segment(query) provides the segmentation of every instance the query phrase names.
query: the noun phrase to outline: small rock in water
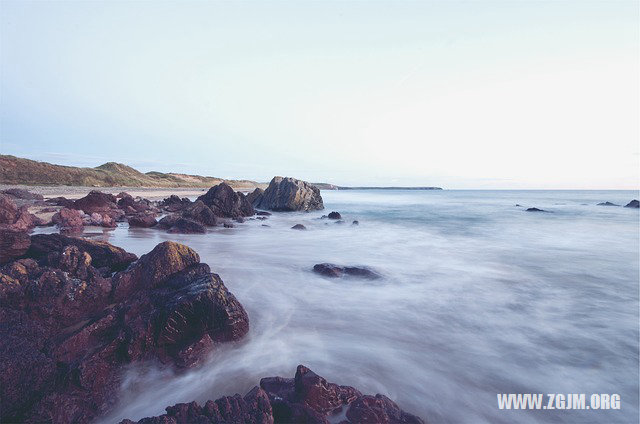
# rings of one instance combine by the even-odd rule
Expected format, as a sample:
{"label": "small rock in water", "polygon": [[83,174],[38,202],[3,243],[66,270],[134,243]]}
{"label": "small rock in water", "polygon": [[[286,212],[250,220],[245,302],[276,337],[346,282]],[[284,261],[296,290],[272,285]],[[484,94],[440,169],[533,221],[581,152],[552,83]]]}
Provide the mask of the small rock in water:
{"label": "small rock in water", "polygon": [[515,204],[515,207],[523,207],[519,204]]}
{"label": "small rock in water", "polygon": [[328,214],[328,218],[331,219],[337,220],[341,219],[341,214],[335,211],[333,211]]}
{"label": "small rock in water", "polygon": [[332,278],[339,278],[346,275],[356,277],[371,279],[376,279],[381,278],[381,275],[374,271],[364,266],[349,266],[345,267],[329,263],[323,263],[314,265],[313,271],[319,274]]}
{"label": "small rock in water", "polygon": [[608,202],[605,202],[599,203],[596,205],[601,206],[621,206],[616,204],[606,201]]}
{"label": "small rock in water", "polygon": [[354,220],[352,223],[352,225],[359,225],[359,221],[358,220]]}
{"label": "small rock in water", "polygon": [[631,208],[640,208],[640,202],[637,200],[635,199],[631,201],[624,207]]}
{"label": "small rock in water", "polygon": [[197,222],[184,218],[179,218],[174,224],[168,231],[169,233],[192,234],[202,234],[206,233],[206,228],[201,224]]}
{"label": "small rock in water", "polygon": [[273,215],[269,212],[265,211],[258,211],[257,210],[256,215],[261,216],[270,216]]}
{"label": "small rock in water", "polygon": [[299,230],[304,230],[308,229],[303,225],[301,224],[297,224],[290,228],[292,229]]}
{"label": "small rock in water", "polygon": [[532,207],[525,210],[528,212],[548,212],[545,210],[534,207]]}
{"label": "small rock in water", "polygon": [[226,228],[234,228],[234,227],[233,223],[228,222],[224,222],[223,227]]}
{"label": "small rock in water", "polygon": [[335,221],[335,224],[343,224],[344,222],[344,220],[339,220]]}

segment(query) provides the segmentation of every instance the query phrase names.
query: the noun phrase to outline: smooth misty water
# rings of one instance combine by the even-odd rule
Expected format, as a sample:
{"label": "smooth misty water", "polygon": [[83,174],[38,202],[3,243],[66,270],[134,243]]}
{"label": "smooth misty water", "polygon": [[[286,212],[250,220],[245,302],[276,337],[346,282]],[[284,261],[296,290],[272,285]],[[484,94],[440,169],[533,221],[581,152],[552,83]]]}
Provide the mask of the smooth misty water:
{"label": "smooth misty water", "polygon": [[[638,336],[639,214],[637,209],[594,206],[603,200],[626,205],[638,192],[534,191],[322,191],[326,208],[324,212],[276,214],[266,221],[248,221],[234,229],[216,229],[205,235],[172,235],[156,230],[119,228],[109,233],[107,240],[139,255],[150,251],[159,241],[175,240],[193,247],[244,305],[252,322],[249,336],[240,343],[222,346],[202,368],[177,376],[150,367],[131,369],[122,395],[123,403],[106,421],[162,414],[166,405],[195,400],[202,401],[237,392],[244,394],[264,376],[293,376],[297,364],[305,364],[330,381],[355,386],[365,393],[385,393],[406,410],[434,422],[466,423],[557,422],[638,422]],[[620,393],[623,409],[616,411],[499,411],[495,393],[588,393]],[[369,265],[385,275],[383,280],[326,279],[309,271],[319,262]],[[317,219],[332,209],[341,212],[347,223],[340,225]],[[528,213],[514,204],[544,208],[554,213]],[[294,223],[303,223],[310,230],[303,232],[289,229]],[[359,227],[349,225],[354,218],[360,221]]]}

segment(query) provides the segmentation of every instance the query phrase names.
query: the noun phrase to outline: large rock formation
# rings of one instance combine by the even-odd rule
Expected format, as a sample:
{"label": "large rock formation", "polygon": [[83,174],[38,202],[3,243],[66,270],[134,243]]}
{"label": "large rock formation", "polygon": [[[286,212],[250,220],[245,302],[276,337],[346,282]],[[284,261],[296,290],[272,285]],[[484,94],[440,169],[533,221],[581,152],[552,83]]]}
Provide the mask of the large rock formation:
{"label": "large rock formation", "polygon": [[[273,377],[263,378],[260,382],[260,387],[255,387],[243,397],[237,394],[231,397],[226,396],[201,406],[195,402],[179,404],[166,408],[167,413],[161,416],[141,419],[137,424],[167,424],[208,423],[212,424],[235,423],[293,423],[326,424],[333,422],[360,424],[368,423],[377,424],[424,424],[423,420],[402,410],[389,398],[380,394],[374,396],[361,394],[357,389],[349,386],[341,386],[327,381],[303,365],[299,365],[294,378]],[[133,424],[131,420],[125,420],[120,424]],[[341,421],[341,415],[345,414],[344,407],[347,415]]]}
{"label": "large rock formation", "polygon": [[198,201],[201,201],[213,211],[216,216],[230,218],[239,218],[247,216],[251,216],[255,214],[253,207],[242,193],[236,192],[226,183],[222,183],[209,189],[207,193],[197,198]]}
{"label": "large rock formation", "polygon": [[[0,267],[0,358],[0,422],[88,422],[108,410],[116,401],[124,366],[133,362],[151,360],[180,368],[193,365],[218,342],[237,340],[248,332],[248,317],[242,306],[206,264],[200,264],[198,254],[186,246],[171,242],[162,243],[135,262],[135,256],[109,244],[57,235],[34,235],[26,257]],[[133,262],[128,268],[113,275]]]}
{"label": "large rock formation", "polygon": [[323,202],[319,189],[306,182],[288,177],[281,177],[277,176],[272,179],[268,187],[261,196],[255,205],[257,208],[278,211],[307,211],[324,209]]}
{"label": "large rock formation", "polygon": [[30,245],[30,237],[26,232],[8,228],[0,228],[0,264],[5,263],[21,256],[26,252]]}
{"label": "large rock formation", "polygon": [[640,202],[637,200],[635,199],[629,202],[629,203],[625,205],[625,207],[630,208],[640,208]]}

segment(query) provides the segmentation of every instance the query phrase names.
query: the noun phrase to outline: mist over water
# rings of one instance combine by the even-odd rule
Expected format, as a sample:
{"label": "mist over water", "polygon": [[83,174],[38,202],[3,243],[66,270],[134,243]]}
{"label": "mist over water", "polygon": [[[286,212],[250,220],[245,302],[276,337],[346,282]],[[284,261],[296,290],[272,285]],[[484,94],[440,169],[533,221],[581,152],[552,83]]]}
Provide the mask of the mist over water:
{"label": "mist over water", "polygon": [[[175,235],[152,229],[128,229],[126,225],[106,234],[107,240],[141,256],[161,241],[172,240],[192,246],[248,310],[251,332],[239,343],[221,345],[200,368],[176,376],[151,364],[130,368],[121,396],[121,404],[103,422],[163,414],[165,407],[180,402],[201,401],[249,391],[263,377],[278,375],[292,377],[298,364],[304,364],[332,382],[354,386],[366,394],[385,393],[407,411],[433,422],[456,423],[567,422],[638,422],[638,335],[639,215],[637,209],[595,206],[604,200],[624,205],[639,193],[628,191],[322,191],[326,210],[312,213],[274,213],[267,221],[249,220],[233,229],[216,228],[205,235]],[[620,394],[622,409],[605,411],[502,411],[497,408],[496,393],[587,393],[614,393]],[[323,262],[370,266],[385,276],[381,280],[329,279],[313,274],[312,265]],[[346,223],[340,225],[319,217],[333,210],[340,211]],[[525,213],[524,208],[535,206],[553,213]],[[290,230],[295,223],[303,223],[309,231]]]}

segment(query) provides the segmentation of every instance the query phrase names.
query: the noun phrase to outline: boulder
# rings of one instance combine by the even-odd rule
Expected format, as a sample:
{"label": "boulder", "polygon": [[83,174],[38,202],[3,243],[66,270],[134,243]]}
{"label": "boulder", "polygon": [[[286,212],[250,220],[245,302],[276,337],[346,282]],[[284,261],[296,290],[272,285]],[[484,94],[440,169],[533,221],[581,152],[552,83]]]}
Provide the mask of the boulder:
{"label": "boulder", "polygon": [[206,228],[201,224],[192,220],[184,218],[178,218],[168,230],[169,233],[192,234],[202,234],[206,233]]}
{"label": "boulder", "polygon": [[344,276],[348,276],[369,279],[376,279],[381,278],[380,274],[364,266],[341,266],[328,263],[314,264],[313,271],[321,275],[332,278],[340,278]]}
{"label": "boulder", "polygon": [[[111,251],[119,249],[106,243],[90,252],[83,249],[83,243],[95,243],[56,235],[42,235],[39,245],[49,247],[32,258],[18,260],[0,267],[0,336],[0,397],[3,401],[0,416],[0,422],[91,422],[114,405],[125,375],[125,367],[134,362],[155,362],[179,369],[195,365],[218,343],[240,339],[248,332],[248,317],[242,306],[206,264],[200,263],[197,253],[185,246],[171,242],[162,243],[127,269],[112,276],[109,272],[104,273],[95,267],[111,261]],[[77,244],[63,244],[66,240]]]}
{"label": "boulder", "polygon": [[139,213],[139,214],[132,216],[128,218],[128,222],[130,227],[142,227],[147,228],[155,226],[158,222],[156,219],[155,214]]}
{"label": "boulder", "polygon": [[83,228],[84,224],[83,217],[80,211],[73,209],[64,208],[52,216],[52,222],[58,226],[61,231],[74,232],[81,232]]}
{"label": "boulder", "polygon": [[290,228],[292,229],[297,230],[306,230],[307,228],[302,224],[297,224]]}
{"label": "boulder", "polygon": [[183,217],[207,226],[216,226],[216,218],[215,214],[212,209],[207,206],[201,200],[197,200],[197,201],[185,207],[182,211],[182,215]]}
{"label": "boulder", "polygon": [[253,192],[249,193],[246,197],[247,201],[253,205],[255,207],[261,202],[264,192],[264,190],[260,188],[256,188]]}
{"label": "boulder", "polygon": [[324,208],[320,190],[307,182],[288,177],[274,177],[265,191],[256,207],[262,209],[277,211],[302,211],[319,210]]}
{"label": "boulder", "polygon": [[86,196],[75,201],[74,204],[74,209],[81,210],[88,214],[95,212],[103,212],[105,213],[110,212],[114,209],[117,209],[117,198],[111,194],[105,193],[97,190],[93,190]]}
{"label": "boulder", "polygon": [[635,200],[630,201],[629,203],[625,205],[625,207],[632,208],[640,208],[640,203],[639,201],[634,199]]}
{"label": "boulder", "polygon": [[207,193],[197,198],[198,201],[201,201],[213,211],[217,217],[236,218],[247,216],[251,216],[255,214],[253,207],[243,194],[235,191],[227,184],[224,182],[209,189]]}
{"label": "boulder", "polygon": [[31,243],[29,235],[24,231],[20,231],[15,229],[5,228],[0,228],[0,264],[8,262],[23,255],[28,249]]}
{"label": "boulder", "polygon": [[178,195],[171,195],[170,197],[166,198],[159,203],[159,206],[163,209],[168,212],[176,212],[180,211],[190,204],[192,202],[187,198],[185,197],[181,199]]}
{"label": "boulder", "polygon": [[338,212],[333,211],[329,213],[327,217],[330,219],[336,220],[340,220],[342,218],[340,213]]}
{"label": "boulder", "polygon": [[0,194],[0,225],[11,225],[17,221],[18,215],[18,209],[13,199],[9,196],[4,194]]}
{"label": "boulder", "polygon": [[[423,424],[421,419],[400,409],[392,400],[382,394],[370,395],[363,395],[355,388],[331,383],[303,365],[299,365],[294,378],[272,377],[263,378],[260,382],[260,387],[255,387],[243,397],[237,394],[232,397],[226,396],[201,406],[195,402],[179,404],[166,408],[167,413],[161,416],[141,419],[137,424],[238,423],[298,423],[327,424],[331,422],[346,424],[372,423]],[[120,424],[133,424],[131,420],[124,420]],[[346,414],[342,411],[348,406]]]}

